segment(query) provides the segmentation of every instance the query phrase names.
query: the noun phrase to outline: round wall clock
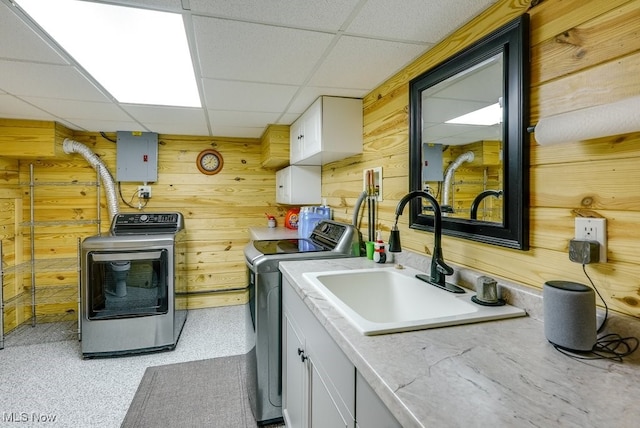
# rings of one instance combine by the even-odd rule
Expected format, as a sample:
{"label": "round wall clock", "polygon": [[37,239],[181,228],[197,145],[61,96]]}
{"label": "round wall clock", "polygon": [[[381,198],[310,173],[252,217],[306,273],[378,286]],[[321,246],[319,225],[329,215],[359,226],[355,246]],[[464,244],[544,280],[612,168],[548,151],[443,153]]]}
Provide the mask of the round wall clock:
{"label": "round wall clock", "polygon": [[197,157],[196,164],[200,172],[207,175],[212,175],[216,174],[222,170],[223,164],[223,160],[222,156],[218,151],[211,149],[206,149],[199,153]]}

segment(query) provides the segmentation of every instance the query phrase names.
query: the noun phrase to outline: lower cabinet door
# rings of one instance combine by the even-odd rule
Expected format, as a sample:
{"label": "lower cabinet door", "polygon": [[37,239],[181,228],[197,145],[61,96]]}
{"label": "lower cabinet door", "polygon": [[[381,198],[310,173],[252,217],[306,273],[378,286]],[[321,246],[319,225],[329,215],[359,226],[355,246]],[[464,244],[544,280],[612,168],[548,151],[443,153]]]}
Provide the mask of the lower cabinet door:
{"label": "lower cabinet door", "polygon": [[296,428],[307,428],[306,408],[307,404],[306,400],[307,376],[307,363],[304,357],[304,345],[303,340],[298,334],[296,330],[293,326],[289,317],[285,314],[283,318],[284,323],[283,330],[283,366],[284,370],[283,375],[283,416],[287,427]]}
{"label": "lower cabinet door", "polygon": [[401,424],[394,417],[374,391],[358,371],[356,374],[356,412],[357,428],[401,428]]}
{"label": "lower cabinet door", "polygon": [[311,395],[310,399],[311,409],[311,424],[312,428],[337,428],[354,426],[352,421],[350,425],[341,413],[338,406],[332,397],[321,375],[311,361],[310,365],[311,373]]}

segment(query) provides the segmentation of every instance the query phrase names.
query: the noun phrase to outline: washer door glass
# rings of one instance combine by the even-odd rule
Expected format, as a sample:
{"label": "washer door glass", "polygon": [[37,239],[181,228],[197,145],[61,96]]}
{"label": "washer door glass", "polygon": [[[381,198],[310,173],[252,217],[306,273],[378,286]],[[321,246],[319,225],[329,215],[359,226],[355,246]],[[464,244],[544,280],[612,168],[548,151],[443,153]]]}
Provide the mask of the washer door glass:
{"label": "washer door glass", "polygon": [[83,291],[87,297],[86,301],[88,318],[93,320],[136,317],[162,314],[166,314],[168,310],[168,254],[167,250],[151,251],[112,252],[96,251],[87,253],[87,281],[83,287]]}

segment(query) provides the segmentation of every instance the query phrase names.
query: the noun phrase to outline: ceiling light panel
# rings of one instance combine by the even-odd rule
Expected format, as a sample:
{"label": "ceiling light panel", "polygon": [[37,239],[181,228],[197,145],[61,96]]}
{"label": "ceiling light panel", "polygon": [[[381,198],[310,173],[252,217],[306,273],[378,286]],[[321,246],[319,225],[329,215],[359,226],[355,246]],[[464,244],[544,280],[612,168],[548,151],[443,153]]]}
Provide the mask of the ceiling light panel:
{"label": "ceiling light panel", "polygon": [[180,14],[74,0],[19,0],[19,4],[44,30],[112,95],[120,102],[144,104],[201,107],[183,21]]}
{"label": "ceiling light panel", "polygon": [[494,125],[502,122],[503,112],[499,102],[493,104],[447,121],[444,123],[451,124],[460,124],[484,126]]}

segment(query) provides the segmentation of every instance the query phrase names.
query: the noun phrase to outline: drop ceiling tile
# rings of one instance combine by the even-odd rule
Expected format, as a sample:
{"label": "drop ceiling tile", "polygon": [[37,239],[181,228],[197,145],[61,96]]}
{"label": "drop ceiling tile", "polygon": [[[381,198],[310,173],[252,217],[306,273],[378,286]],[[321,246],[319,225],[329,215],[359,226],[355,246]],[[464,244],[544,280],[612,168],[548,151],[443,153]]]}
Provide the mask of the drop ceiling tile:
{"label": "drop ceiling tile", "polygon": [[99,0],[95,2],[102,3],[117,4],[126,6],[128,5],[138,7],[156,9],[166,11],[181,12],[183,11],[182,2],[181,0],[121,0],[101,1]]}
{"label": "drop ceiling tile", "polygon": [[123,104],[122,107],[138,121],[146,126],[149,130],[159,133],[170,133],[186,135],[208,135],[209,131],[204,110],[197,108],[169,107],[163,106],[151,106]]}
{"label": "drop ceiling tile", "polygon": [[11,59],[16,59],[28,61],[36,61],[44,63],[63,64],[69,63],[53,49],[33,30],[26,25],[21,19],[16,16],[11,8],[0,2],[0,38],[3,42],[0,45],[0,58]]}
{"label": "drop ceiling tile", "polygon": [[439,124],[426,128],[423,137],[423,142],[447,145],[461,145],[484,140],[495,140],[500,139],[501,129],[500,125],[483,127],[468,125]]}
{"label": "drop ceiling tile", "polygon": [[300,117],[300,113],[284,113],[276,123],[278,124],[291,125],[296,120]]}
{"label": "drop ceiling tile", "polygon": [[204,123],[205,117],[202,109],[198,108],[181,107],[159,106],[153,106],[133,104],[121,104],[122,108],[137,120],[143,122],[150,121],[154,122],[173,121],[183,121],[195,124],[200,122]]}
{"label": "drop ceiling tile", "polygon": [[264,127],[257,128],[245,127],[237,127],[222,125],[223,126],[213,127],[212,136],[236,137],[239,138],[260,138],[264,131]]}
{"label": "drop ceiling tile", "polygon": [[247,112],[210,110],[208,111],[212,126],[214,130],[217,126],[222,124],[235,127],[265,128],[269,123],[274,123],[278,120],[280,113]]}
{"label": "drop ceiling tile", "polygon": [[71,100],[100,101],[104,102],[108,100],[96,87],[82,76],[75,67],[59,65],[40,64],[0,60],[0,87],[8,93],[20,96],[30,96],[48,98],[55,98]]}
{"label": "drop ceiling tile", "polygon": [[306,31],[210,18],[194,17],[193,21],[198,53],[200,61],[202,77],[255,82],[264,82],[286,84],[300,84],[304,82],[333,39],[333,35],[325,33]]}
{"label": "drop ceiling tile", "polygon": [[174,120],[169,122],[156,122],[152,121],[144,122],[143,125],[152,132],[163,134],[186,135],[197,136],[205,136],[209,135],[209,130],[204,120],[197,123],[192,123],[178,120]]}
{"label": "drop ceiling tile", "polygon": [[306,1],[302,7],[299,0],[280,0],[276,1],[254,0],[233,1],[225,0],[190,0],[190,5],[192,12],[206,14],[221,17],[258,22],[269,23],[284,26],[290,26],[298,28],[309,28],[335,31],[339,30],[359,2],[358,0],[340,0]]}
{"label": "drop ceiling tile", "polygon": [[203,79],[204,90],[206,105],[209,110],[223,110],[238,111],[242,110],[258,112],[280,112],[284,110],[299,87],[293,86],[268,84],[217,80],[209,79]]}
{"label": "drop ceiling tile", "polygon": [[73,124],[66,126],[76,130],[83,130],[91,132],[105,132],[128,131],[149,131],[149,129],[145,129],[142,125],[134,121],[114,121],[99,119],[77,119],[73,121]]}
{"label": "drop ceiling tile", "polygon": [[403,0],[400,7],[396,0],[368,0],[346,30],[347,33],[389,39],[413,41],[435,44],[495,2],[495,0]]}
{"label": "drop ceiling tile", "polygon": [[8,94],[0,94],[0,117],[5,118],[9,118],[33,120],[45,120],[49,121],[56,120],[56,117],[46,112],[41,110],[34,106],[20,99]]}
{"label": "drop ceiling tile", "polygon": [[336,88],[322,87],[306,86],[299,92],[287,110],[287,114],[295,114],[300,115],[320,96],[326,95],[353,98],[363,98],[370,90],[362,89]]}
{"label": "drop ceiling tile", "polygon": [[309,82],[310,85],[338,88],[356,88],[365,90],[374,88],[428,49],[426,45],[410,44],[346,36],[342,36]]}
{"label": "drop ceiling tile", "polygon": [[104,102],[95,102],[35,97],[22,97],[22,99],[37,107],[61,117],[64,117],[72,121],[75,119],[84,119],[99,118],[109,120],[128,120],[129,118],[126,113],[119,108],[115,104]]}
{"label": "drop ceiling tile", "polygon": [[423,99],[422,107],[422,115],[425,123],[434,124],[440,124],[470,112],[486,106],[486,103],[470,102],[464,102],[461,100],[456,100],[434,97]]}

